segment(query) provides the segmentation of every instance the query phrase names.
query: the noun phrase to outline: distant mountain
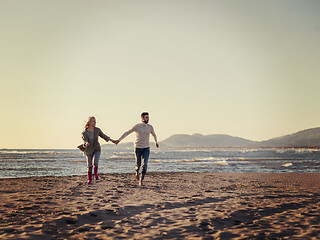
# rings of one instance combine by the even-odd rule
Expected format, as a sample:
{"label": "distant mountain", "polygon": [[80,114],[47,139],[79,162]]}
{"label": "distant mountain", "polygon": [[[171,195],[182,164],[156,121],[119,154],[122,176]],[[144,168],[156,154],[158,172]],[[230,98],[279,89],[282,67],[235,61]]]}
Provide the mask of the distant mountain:
{"label": "distant mountain", "polygon": [[172,147],[320,147],[320,128],[313,128],[311,129],[304,130],[296,133],[279,137],[264,141],[253,141],[242,138],[219,134],[212,135],[208,135],[194,134],[195,135],[177,134],[172,136],[162,142],[167,146]]}
{"label": "distant mountain", "polygon": [[256,142],[241,138],[227,135],[220,134],[206,135],[197,134],[191,135],[182,134],[178,134],[172,136],[165,140],[160,143],[164,144],[169,147],[242,147],[255,146]]}
{"label": "distant mountain", "polygon": [[[320,147],[320,128],[313,128],[311,129],[304,130],[296,133],[279,137],[264,141],[253,141],[238,137],[227,135],[219,134],[207,135],[195,134],[191,135],[183,134],[177,134],[173,135],[160,143],[161,148],[172,148],[176,147],[180,148],[187,147]],[[123,143],[118,146],[124,148],[133,148],[133,143]],[[109,144],[107,145],[103,145],[103,148],[114,148],[117,146]],[[151,147],[154,148],[154,144],[150,144]]]}
{"label": "distant mountain", "polygon": [[260,142],[260,145],[267,147],[305,147],[320,146],[320,128],[313,128],[301,131],[300,131],[296,133],[276,138],[275,138],[265,141]]}

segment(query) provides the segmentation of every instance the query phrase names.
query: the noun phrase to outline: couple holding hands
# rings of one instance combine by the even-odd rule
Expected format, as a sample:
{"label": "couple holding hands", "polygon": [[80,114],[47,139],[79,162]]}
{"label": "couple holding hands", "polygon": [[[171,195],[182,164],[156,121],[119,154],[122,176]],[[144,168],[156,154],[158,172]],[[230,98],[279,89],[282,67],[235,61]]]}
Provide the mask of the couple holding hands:
{"label": "couple holding hands", "polygon": [[[84,131],[82,133],[82,137],[84,144],[79,146],[80,149],[83,150],[86,157],[87,163],[87,172],[88,180],[87,184],[92,184],[92,167],[94,170],[94,176],[97,181],[98,179],[98,164],[101,153],[101,147],[98,141],[99,136],[106,141],[110,141],[117,144],[132,132],[136,132],[136,138],[134,146],[135,150],[135,162],[136,178],[139,182],[140,187],[141,186],[147,171],[147,165],[150,152],[149,139],[150,133],[153,135],[157,149],[159,146],[156,135],[152,126],[153,125],[148,124],[149,120],[149,116],[148,112],[142,112],[141,117],[142,123],[137,124],[131,129],[123,134],[118,140],[114,140],[109,137],[102,132],[101,129],[96,127],[96,121],[95,117],[91,116],[87,121],[84,127]],[[141,176],[139,175],[140,166],[142,169]],[[142,161],[142,167],[141,166]]]}

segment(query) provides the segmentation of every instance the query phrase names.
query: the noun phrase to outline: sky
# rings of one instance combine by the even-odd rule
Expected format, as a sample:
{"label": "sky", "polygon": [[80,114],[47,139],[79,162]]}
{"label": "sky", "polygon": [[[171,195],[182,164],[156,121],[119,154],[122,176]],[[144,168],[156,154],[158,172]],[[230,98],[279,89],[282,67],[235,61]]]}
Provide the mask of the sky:
{"label": "sky", "polygon": [[[9,0],[0,0],[0,98],[1,126],[0,148],[50,148],[74,148],[81,143],[81,133],[85,122],[89,116],[96,116],[98,128],[113,139],[117,139],[140,120],[140,113],[147,110],[150,114],[150,123],[154,128],[160,141],[174,134],[227,134],[254,140],[264,140],[296,132],[307,128],[320,127],[320,77],[320,1],[304,0],[228,0],[224,1],[188,0],[87,1],[75,0],[31,0],[27,1]],[[123,141],[134,141],[133,133]]]}

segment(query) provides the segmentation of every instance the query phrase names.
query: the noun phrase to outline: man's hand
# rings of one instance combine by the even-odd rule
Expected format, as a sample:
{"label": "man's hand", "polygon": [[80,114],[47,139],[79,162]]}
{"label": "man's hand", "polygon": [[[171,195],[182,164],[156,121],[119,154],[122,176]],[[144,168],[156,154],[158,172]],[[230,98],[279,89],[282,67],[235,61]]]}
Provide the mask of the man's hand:
{"label": "man's hand", "polygon": [[84,144],[86,148],[87,147],[90,145],[89,142],[87,142]]}
{"label": "man's hand", "polygon": [[159,148],[159,144],[157,143],[156,142],[156,147]]}

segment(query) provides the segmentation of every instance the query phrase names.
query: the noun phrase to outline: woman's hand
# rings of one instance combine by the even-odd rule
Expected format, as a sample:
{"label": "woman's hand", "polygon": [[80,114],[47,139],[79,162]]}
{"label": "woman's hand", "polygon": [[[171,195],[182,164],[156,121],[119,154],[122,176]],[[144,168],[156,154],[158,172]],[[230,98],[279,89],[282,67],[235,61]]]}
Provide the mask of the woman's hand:
{"label": "woman's hand", "polygon": [[116,140],[110,139],[111,142],[117,145],[119,142],[120,141]]}
{"label": "woman's hand", "polygon": [[89,141],[88,143],[87,141],[84,145],[87,147],[90,145]]}

